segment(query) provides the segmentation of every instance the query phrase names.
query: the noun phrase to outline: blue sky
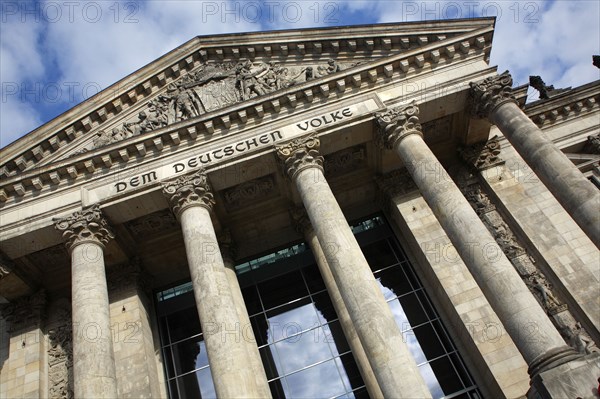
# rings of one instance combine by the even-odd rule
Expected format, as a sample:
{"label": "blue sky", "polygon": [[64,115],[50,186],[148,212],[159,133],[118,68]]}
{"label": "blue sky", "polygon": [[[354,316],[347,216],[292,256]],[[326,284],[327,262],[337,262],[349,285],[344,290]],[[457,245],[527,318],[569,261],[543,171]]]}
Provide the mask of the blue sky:
{"label": "blue sky", "polygon": [[[534,1],[387,1],[365,0],[331,1],[302,0],[288,1],[258,1],[250,0],[228,1],[167,0],[157,1],[124,0],[70,1],[19,1],[1,0],[0,5],[0,79],[2,86],[2,97],[0,105],[0,148],[5,146],[32,130],[195,36],[223,33],[424,20],[497,16],[491,63],[512,72],[516,85],[526,83],[529,75],[541,75],[546,82],[557,87],[577,86],[600,78],[600,70],[591,65],[591,56],[600,52],[600,0],[538,2]],[[530,91],[529,100],[537,99],[537,93]]]}

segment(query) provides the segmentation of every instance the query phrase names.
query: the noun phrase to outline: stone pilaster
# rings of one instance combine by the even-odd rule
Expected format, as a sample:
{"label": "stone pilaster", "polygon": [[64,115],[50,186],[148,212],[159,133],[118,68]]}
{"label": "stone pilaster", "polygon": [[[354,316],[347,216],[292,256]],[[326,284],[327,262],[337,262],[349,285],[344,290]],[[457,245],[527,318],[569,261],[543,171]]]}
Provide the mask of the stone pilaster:
{"label": "stone pilaster", "polygon": [[[377,115],[378,134],[384,136],[378,142],[395,144],[394,149],[405,165],[426,201],[485,295],[530,367],[530,373],[533,377],[539,372],[565,362],[574,357],[574,351],[564,345],[564,341],[550,322],[493,238],[450,177],[423,140],[418,123],[418,107],[413,103],[406,106]],[[403,132],[400,139],[392,138],[399,132]]]}
{"label": "stone pilaster", "polygon": [[512,79],[508,71],[500,75],[487,78],[480,82],[471,82],[470,99],[472,112],[475,116],[488,119],[499,128],[502,133],[550,191],[563,206],[582,229],[599,248],[600,246],[600,192],[559,149],[528,117],[517,105],[512,92]]}
{"label": "stone pilaster", "polygon": [[150,316],[153,310],[147,292],[150,287],[151,280],[141,264],[139,258],[135,257],[128,262],[113,266],[107,273],[108,288],[110,301],[111,324],[114,344],[114,352],[119,396],[125,398],[133,398],[144,397],[153,398],[163,396],[159,384],[159,372],[155,358],[153,337]]}
{"label": "stone pilaster", "polygon": [[348,312],[345,306],[339,289],[336,284],[335,280],[325,257],[321,246],[309,219],[308,215],[302,207],[291,208],[290,213],[295,225],[297,231],[302,234],[309,245],[316,260],[317,264],[343,331],[347,341],[351,349],[368,392],[371,398],[384,398],[383,394],[380,389],[370,364]]}
{"label": "stone pilaster", "polygon": [[21,397],[46,397],[47,376],[46,343],[44,332],[47,309],[46,295],[45,291],[41,290],[31,295],[20,298],[2,307],[2,313],[4,321],[7,325],[8,341],[8,353],[1,366],[2,374],[0,393],[6,398]]}
{"label": "stone pilaster", "polygon": [[51,327],[48,330],[48,397],[52,399],[70,399],[74,397],[73,386],[73,344],[72,325],[70,303],[64,299],[57,301],[51,323]]}
{"label": "stone pilaster", "polygon": [[110,321],[110,314],[104,260],[104,247],[114,236],[98,205],[95,205],[65,218],[55,220],[55,226],[62,234],[71,255],[72,271],[72,300],[74,393],[76,397],[114,398],[118,395]]}
{"label": "stone pilaster", "polygon": [[241,323],[227,276],[225,267],[211,219],[210,213],[214,205],[214,199],[208,179],[203,169],[192,174],[181,176],[171,181],[163,182],[163,192],[170,204],[173,211],[181,224],[196,304],[201,324],[216,392],[218,396],[223,398],[240,397],[260,397],[253,369],[247,366],[251,363],[247,347],[243,341],[240,329]]}
{"label": "stone pilaster", "polygon": [[323,174],[323,159],[319,152],[320,143],[317,135],[310,135],[276,146],[277,155],[282,162],[287,175],[293,182],[297,188],[319,242],[324,243],[322,250],[363,347],[381,390],[386,397],[431,397],[423,380],[396,324],[390,309],[383,296],[364,256]]}

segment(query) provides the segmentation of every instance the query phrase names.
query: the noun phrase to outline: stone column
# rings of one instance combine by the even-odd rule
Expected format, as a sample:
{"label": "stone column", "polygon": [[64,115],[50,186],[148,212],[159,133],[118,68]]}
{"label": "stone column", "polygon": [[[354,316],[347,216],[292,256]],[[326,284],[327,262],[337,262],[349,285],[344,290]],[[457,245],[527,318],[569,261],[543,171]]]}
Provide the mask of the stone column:
{"label": "stone column", "polygon": [[174,180],[163,183],[163,192],[168,199],[172,209],[181,224],[189,268],[197,307],[216,393],[219,398],[255,398],[259,396],[249,354],[241,336],[240,321],[231,290],[226,276],[224,263],[220,252],[210,214],[214,204],[213,196],[206,174],[202,169],[194,174],[182,176]]}
{"label": "stone column", "polygon": [[74,394],[76,398],[114,398],[118,396],[110,320],[109,305],[103,252],[106,245],[114,236],[98,205],[94,206],[62,219],[55,220],[55,227],[62,232],[67,248],[71,252],[72,272],[72,296],[73,356]]}
{"label": "stone column", "polygon": [[383,394],[380,389],[366,354],[362,346],[347,309],[344,304],[340,291],[335,282],[334,278],[316,234],[311,224],[306,211],[302,208],[295,208],[291,212],[293,218],[296,224],[296,229],[302,234],[309,245],[312,252],[316,260],[319,270],[332,302],[334,308],[347,341],[351,349],[368,392],[371,398],[384,398]]}
{"label": "stone column", "polygon": [[272,397],[264,368],[247,310],[235,269],[234,252],[235,254],[235,245],[231,236],[230,231],[226,230],[219,235],[218,239],[220,248],[225,267],[225,272],[231,291],[240,322],[240,328],[242,341],[246,346],[250,360],[260,398],[270,398]]}
{"label": "stone column", "polygon": [[476,281],[518,348],[529,367],[529,373],[532,377],[540,372],[566,362],[578,356],[568,347],[489,232],[470,205],[423,140],[421,129],[418,118],[418,108],[414,103],[407,106],[391,109],[384,113],[377,114],[379,129],[377,138],[380,145],[393,150],[399,155],[426,201]]}
{"label": "stone column", "polygon": [[489,119],[491,123],[495,124],[516,150],[549,190],[596,245],[600,248],[600,192],[579,170],[566,156],[529,118],[518,106],[512,94],[512,78],[507,71],[500,75],[488,78],[478,83],[471,83],[471,96],[473,104],[473,113],[480,117]]}
{"label": "stone column", "polygon": [[351,319],[356,330],[380,387],[385,397],[404,398],[427,398],[431,396],[407,347],[390,309],[384,298],[364,256],[323,174],[323,158],[319,153],[320,142],[316,136],[312,135],[296,139],[276,147],[279,158],[283,161],[286,172],[297,188],[312,225],[315,231]]}

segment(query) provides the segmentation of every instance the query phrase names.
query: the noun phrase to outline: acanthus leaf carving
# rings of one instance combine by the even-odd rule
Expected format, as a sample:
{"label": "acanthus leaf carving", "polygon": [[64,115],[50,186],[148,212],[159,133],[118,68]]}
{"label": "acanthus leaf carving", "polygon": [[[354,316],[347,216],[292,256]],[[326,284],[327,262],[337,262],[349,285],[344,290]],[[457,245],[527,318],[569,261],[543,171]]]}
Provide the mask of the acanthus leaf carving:
{"label": "acanthus leaf carving", "polygon": [[29,296],[20,298],[11,303],[5,305],[2,309],[2,316],[9,324],[9,332],[17,331],[24,328],[35,326],[40,327],[45,319],[46,315],[46,294],[45,290],[41,290]]}
{"label": "acanthus leaf carving", "polygon": [[375,115],[378,127],[375,140],[380,148],[394,149],[398,142],[408,135],[413,134],[419,134],[422,138],[422,127],[418,119],[419,109],[415,101],[407,105],[389,109],[384,112],[376,113]]}
{"label": "acanthus leaf carving", "polygon": [[162,183],[162,189],[163,193],[168,200],[172,210],[176,217],[180,216],[182,211],[191,206],[201,206],[211,211],[215,203],[211,187],[206,173],[204,169],[200,169],[194,173],[181,176],[171,181],[166,181]]}
{"label": "acanthus leaf carving", "polygon": [[72,249],[74,245],[85,242],[93,242],[105,247],[109,240],[115,237],[106,219],[103,215],[98,204],[96,204],[91,207],[74,213],[70,216],[63,218],[54,218],[55,228],[62,232],[62,236],[65,241],[67,249]]}
{"label": "acanthus leaf carving", "polygon": [[320,147],[320,141],[316,134],[309,135],[294,139],[286,143],[275,146],[279,159],[283,162],[286,175],[293,179],[301,171],[307,168],[316,167],[323,171],[323,156],[321,156],[319,151]]}
{"label": "acanthus leaf carving", "polygon": [[471,167],[478,171],[481,171],[503,163],[503,160],[499,157],[501,150],[498,136],[494,136],[486,142],[480,143],[458,149],[459,153],[464,161]]}
{"label": "acanthus leaf carving", "polygon": [[514,95],[512,91],[512,77],[507,70],[501,74],[487,78],[480,82],[470,82],[470,106],[472,114],[480,118],[487,118],[495,108],[505,103],[510,102],[517,103]]}
{"label": "acanthus leaf carving", "polygon": [[584,153],[593,154],[600,154],[600,133],[597,134],[588,136],[587,139],[586,143],[584,145],[583,151]]}
{"label": "acanthus leaf carving", "polygon": [[72,330],[70,304],[66,301],[62,301],[56,312],[55,322],[53,327],[48,330],[48,360],[49,398],[54,399],[71,399],[74,397],[73,386],[73,363]]}

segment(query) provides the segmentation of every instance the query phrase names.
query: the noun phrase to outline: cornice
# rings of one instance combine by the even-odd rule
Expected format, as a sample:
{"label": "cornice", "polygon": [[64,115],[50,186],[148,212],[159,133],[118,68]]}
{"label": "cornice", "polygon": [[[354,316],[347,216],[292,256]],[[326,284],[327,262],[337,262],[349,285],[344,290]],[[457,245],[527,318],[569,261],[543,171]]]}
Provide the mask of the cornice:
{"label": "cornice", "polygon": [[1,150],[0,179],[28,170],[54,154],[58,153],[71,144],[100,126],[104,126],[130,109],[141,103],[184,74],[207,62],[238,61],[244,59],[256,60],[265,59],[280,61],[293,57],[299,60],[326,54],[338,56],[344,54],[351,56],[363,54],[369,56],[382,56],[394,51],[405,51],[437,41],[442,41],[450,34],[459,34],[479,28],[493,30],[494,18],[479,18],[481,19],[374,25],[330,29],[310,29],[238,34],[219,35],[194,38],[68,111]]}
{"label": "cornice", "polygon": [[211,137],[218,130],[228,131],[233,123],[242,128],[253,122],[257,123],[275,117],[284,109],[308,108],[313,104],[318,104],[331,97],[339,97],[345,94],[354,95],[370,89],[377,84],[384,84],[418,74],[425,69],[439,64],[445,66],[473,57],[489,57],[493,27],[488,26],[477,30],[428,44],[418,48],[393,55],[322,77],[205,114],[197,118],[189,119],[103,147],[93,152],[88,152],[35,169],[22,172],[17,175],[2,179],[0,190],[0,203],[4,203],[13,198],[21,198],[30,193],[34,195],[47,186],[54,188],[62,184],[73,184],[78,178],[99,170],[110,172],[134,158],[139,160],[179,146],[182,141],[195,142],[199,135]]}
{"label": "cornice", "polygon": [[526,105],[524,108],[525,113],[534,121],[538,127],[543,128],[577,117],[584,113],[588,113],[600,109],[600,80],[572,89],[546,100],[540,100]]}

